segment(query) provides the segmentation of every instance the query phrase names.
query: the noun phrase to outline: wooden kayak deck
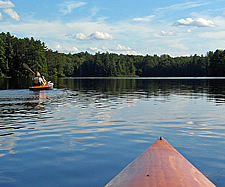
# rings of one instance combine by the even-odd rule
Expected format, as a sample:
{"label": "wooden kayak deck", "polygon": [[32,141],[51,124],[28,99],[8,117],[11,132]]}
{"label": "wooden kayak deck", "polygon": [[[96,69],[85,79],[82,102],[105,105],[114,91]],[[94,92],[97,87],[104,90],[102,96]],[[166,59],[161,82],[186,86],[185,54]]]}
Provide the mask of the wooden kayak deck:
{"label": "wooden kayak deck", "polygon": [[108,187],[112,186],[125,187],[177,187],[203,187],[216,186],[207,178],[196,168],[187,160],[172,146],[165,140],[166,139],[161,138],[154,143],[143,153],[131,163],[124,169],[105,186]]}

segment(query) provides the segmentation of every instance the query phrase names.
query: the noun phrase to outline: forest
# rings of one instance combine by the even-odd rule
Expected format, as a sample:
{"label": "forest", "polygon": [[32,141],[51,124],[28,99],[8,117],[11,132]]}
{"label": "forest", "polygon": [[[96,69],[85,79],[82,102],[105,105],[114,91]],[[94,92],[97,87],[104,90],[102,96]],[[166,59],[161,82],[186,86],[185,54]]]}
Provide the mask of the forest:
{"label": "forest", "polygon": [[221,77],[225,76],[225,50],[216,50],[215,52],[211,51],[207,52],[205,56],[203,55],[200,56],[196,54],[192,56],[172,57],[167,54],[164,54],[160,56],[156,55],[149,55],[143,56],[139,55],[128,55],[109,53],[108,52],[102,53],[91,54],[87,52],[82,52],[74,54],[68,53],[70,54],[61,53],[52,50],[47,47],[44,42],[32,38],[34,37],[21,39],[8,33],[1,32],[0,35],[0,77],[29,77],[31,73],[23,67],[23,63],[26,63],[32,70],[41,72],[41,74],[47,77],[106,77],[133,76],[142,77],[169,76],[190,77],[217,76]]}

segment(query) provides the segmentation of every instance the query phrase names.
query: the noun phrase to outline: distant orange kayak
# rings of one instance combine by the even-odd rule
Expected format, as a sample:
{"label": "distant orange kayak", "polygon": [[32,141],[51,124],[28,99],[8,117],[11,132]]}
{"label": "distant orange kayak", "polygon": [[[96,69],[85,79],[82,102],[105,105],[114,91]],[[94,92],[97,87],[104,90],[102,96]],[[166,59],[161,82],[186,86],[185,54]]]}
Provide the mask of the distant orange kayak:
{"label": "distant orange kayak", "polygon": [[53,89],[53,87],[49,85],[43,85],[39,86],[35,86],[29,87],[29,89],[34,91],[41,90],[49,90]]}
{"label": "distant orange kayak", "polygon": [[112,186],[123,187],[199,187],[199,186],[203,187],[216,186],[207,178],[196,168],[187,160],[171,145],[165,140],[165,139],[161,138],[154,143],[143,153],[138,157],[124,169],[105,186],[108,187]]}

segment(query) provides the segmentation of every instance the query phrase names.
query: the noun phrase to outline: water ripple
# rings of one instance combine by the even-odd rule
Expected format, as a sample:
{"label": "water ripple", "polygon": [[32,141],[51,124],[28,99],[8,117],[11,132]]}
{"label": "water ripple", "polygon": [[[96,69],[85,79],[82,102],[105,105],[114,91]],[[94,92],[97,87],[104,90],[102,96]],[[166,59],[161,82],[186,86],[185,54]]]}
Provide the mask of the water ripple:
{"label": "water ripple", "polygon": [[[224,150],[225,140],[225,118],[223,114],[225,107],[223,100],[224,94],[222,90],[218,95],[211,88],[210,84],[194,84],[172,81],[134,80],[128,81],[127,88],[124,83],[128,80],[124,79],[122,86],[118,80],[102,84],[100,80],[96,82],[92,81],[74,81],[73,88],[66,90],[57,89],[49,91],[34,92],[27,90],[0,90],[0,157],[1,171],[0,184],[25,186],[30,184],[58,186],[89,186],[90,182],[94,186],[102,186],[125,166],[139,155],[146,149],[160,136],[164,137],[206,175],[218,185],[222,184],[225,180],[223,172],[225,167]],[[42,177],[41,181],[37,180]]]}

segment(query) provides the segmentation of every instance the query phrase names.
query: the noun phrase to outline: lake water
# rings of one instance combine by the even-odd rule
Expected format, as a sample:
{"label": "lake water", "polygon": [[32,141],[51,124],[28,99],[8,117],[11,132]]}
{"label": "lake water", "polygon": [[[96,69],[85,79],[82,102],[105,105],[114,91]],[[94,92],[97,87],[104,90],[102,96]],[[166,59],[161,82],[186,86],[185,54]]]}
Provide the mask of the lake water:
{"label": "lake water", "polygon": [[61,79],[55,80],[55,90],[34,92],[27,89],[31,82],[27,80],[0,79],[0,186],[61,186],[92,187],[103,186],[127,165],[144,151],[161,136],[162,136],[216,185],[225,186],[225,79],[187,78],[90,78],[78,78],[74,79]]}

